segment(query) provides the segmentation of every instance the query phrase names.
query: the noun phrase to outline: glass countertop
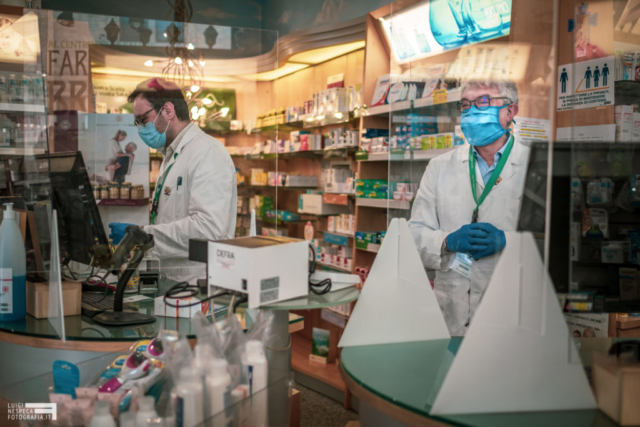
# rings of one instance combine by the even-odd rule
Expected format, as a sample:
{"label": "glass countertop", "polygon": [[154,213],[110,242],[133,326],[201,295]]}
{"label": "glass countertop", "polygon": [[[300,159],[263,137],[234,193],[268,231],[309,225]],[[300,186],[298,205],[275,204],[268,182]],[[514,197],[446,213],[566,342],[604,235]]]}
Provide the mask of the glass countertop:
{"label": "glass countertop", "polygon": [[[174,330],[185,334],[189,339],[196,338],[190,319],[170,317],[156,316],[156,322],[147,324],[113,327],[109,327],[95,323],[91,318],[80,315],[64,317],[66,340],[92,341],[134,341],[142,339],[155,337],[163,329]],[[58,336],[48,319],[36,319],[28,314],[24,320],[5,322],[0,322],[0,332],[5,332],[39,338],[52,339],[58,339]],[[161,280],[159,290],[139,295],[149,296],[146,300],[127,303],[136,307],[140,313],[154,314],[153,300],[156,296],[163,295],[175,282]],[[216,312],[215,316],[216,320],[220,320],[226,316],[229,311],[224,308],[228,305],[228,301],[221,298],[214,301]],[[245,324],[246,309],[239,307],[236,312],[242,325]],[[305,320],[303,317],[289,313],[289,325]],[[127,298],[138,294],[125,294],[125,303]],[[296,308],[302,299],[294,300],[298,301]],[[277,309],[288,309],[288,307],[281,307]]]}
{"label": "glass countertop", "polygon": [[454,337],[449,340],[441,340],[351,347],[342,348],[341,363],[344,370],[353,380],[370,392],[407,410],[429,418],[457,425],[480,427],[544,426],[551,427],[571,426],[614,427],[616,423],[599,410],[589,410],[519,413],[458,415],[452,416],[429,416],[429,412],[434,401],[462,341],[462,337]]}

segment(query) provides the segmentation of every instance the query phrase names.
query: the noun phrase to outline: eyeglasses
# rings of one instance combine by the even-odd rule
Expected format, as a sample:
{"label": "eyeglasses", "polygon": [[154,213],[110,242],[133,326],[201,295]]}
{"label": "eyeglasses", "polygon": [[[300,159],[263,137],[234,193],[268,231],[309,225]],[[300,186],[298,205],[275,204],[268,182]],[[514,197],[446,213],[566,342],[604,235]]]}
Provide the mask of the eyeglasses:
{"label": "eyeglasses", "polygon": [[144,113],[134,120],[134,125],[137,127],[141,127],[145,126],[144,119],[145,121],[146,117],[150,112],[155,110],[155,108],[152,108]]}
{"label": "eyeglasses", "polygon": [[510,101],[510,99],[506,97],[492,97],[488,95],[482,95],[477,98],[473,100],[471,100],[464,98],[460,100],[457,104],[459,111],[463,113],[469,110],[473,104],[477,109],[481,110],[486,110],[491,104],[491,100],[505,100]]}

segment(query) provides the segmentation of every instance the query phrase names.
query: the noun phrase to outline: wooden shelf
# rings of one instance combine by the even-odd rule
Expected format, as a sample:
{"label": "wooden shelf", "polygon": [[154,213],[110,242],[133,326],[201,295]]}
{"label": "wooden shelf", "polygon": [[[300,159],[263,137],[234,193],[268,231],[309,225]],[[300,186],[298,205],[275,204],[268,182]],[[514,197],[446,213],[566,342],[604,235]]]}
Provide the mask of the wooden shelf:
{"label": "wooden shelf", "polygon": [[102,199],[98,201],[98,205],[103,206],[117,206],[128,207],[147,206],[149,203],[149,198],[145,198],[141,199]]}
{"label": "wooden shelf", "polygon": [[383,199],[356,198],[356,206],[360,206],[364,207],[397,209],[407,210],[411,208],[410,202],[406,201],[402,201]]}
{"label": "wooden shelf", "polygon": [[353,272],[349,269],[344,268],[340,267],[338,267],[329,264],[318,262],[315,264],[324,268],[332,269],[336,271],[349,273]]}
{"label": "wooden shelf", "polygon": [[337,363],[322,364],[317,362],[313,362],[308,359],[311,353],[312,343],[299,334],[291,334],[292,346],[292,368],[296,371],[329,385],[343,392],[346,392],[346,387],[339,372]]}
{"label": "wooden shelf", "polygon": [[[356,247],[357,250],[361,250],[366,252],[377,253],[379,252],[379,247],[367,248],[367,249]],[[381,245],[376,245],[379,246]]]}
{"label": "wooden shelf", "polygon": [[450,151],[455,150],[459,146],[453,146],[455,147],[441,149],[419,150],[412,150],[409,159],[406,153],[392,153],[388,152],[370,153],[368,155],[368,159],[364,160],[357,160],[362,162],[373,161],[414,161],[429,160],[439,156]]}

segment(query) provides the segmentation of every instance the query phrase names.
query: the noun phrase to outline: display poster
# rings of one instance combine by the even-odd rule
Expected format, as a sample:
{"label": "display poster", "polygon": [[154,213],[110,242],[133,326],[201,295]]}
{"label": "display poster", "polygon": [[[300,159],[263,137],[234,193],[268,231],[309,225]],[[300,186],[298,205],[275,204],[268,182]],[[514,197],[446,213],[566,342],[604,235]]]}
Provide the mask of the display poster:
{"label": "display poster", "polygon": [[576,63],[562,65],[558,67],[557,111],[562,111],[612,105],[614,101],[614,79],[613,75],[614,67],[614,56],[607,57]]}
{"label": "display poster", "polygon": [[399,63],[404,63],[436,55],[445,51],[456,49],[467,45],[508,35],[510,31],[512,0],[470,0],[464,1],[428,0],[396,13],[380,18],[381,23],[395,60]]}
{"label": "display poster", "polygon": [[[133,112],[127,107],[128,101],[128,95],[134,91],[139,82],[135,81],[131,81],[115,78],[108,79],[102,78],[93,78],[93,86],[96,102],[96,112],[101,113],[125,114]],[[145,80],[141,76],[140,81]]]}
{"label": "display poster", "polygon": [[586,313],[582,314],[574,313],[565,313],[564,316],[572,336],[576,338],[599,338],[608,337],[609,317],[609,313]]}
{"label": "display poster", "polygon": [[532,142],[537,141],[549,142],[551,134],[551,124],[549,120],[523,117],[516,116],[515,123],[513,129],[513,133],[520,143],[526,146],[530,146]]}
{"label": "display poster", "polygon": [[611,35],[613,31],[613,8],[610,1],[606,1],[595,0],[589,2],[583,1],[575,2],[574,21],[574,61],[579,62],[609,56],[613,54],[613,45]]}
{"label": "display poster", "polygon": [[30,64],[35,64],[39,61],[40,47],[39,33],[37,15],[34,13],[28,13],[23,16],[0,14],[0,62],[7,63]]}
{"label": "display poster", "polygon": [[598,125],[590,126],[568,127],[559,127],[556,131],[556,141],[576,141],[599,142],[611,142],[615,141],[615,133],[616,131],[614,123],[610,125]]}
{"label": "display poster", "polygon": [[640,0],[627,0],[623,11],[615,26],[615,31],[636,34],[640,35],[640,27],[639,23],[640,15],[638,12],[640,11]]}
{"label": "display poster", "polygon": [[92,183],[105,184],[111,181],[120,182],[129,182],[133,185],[143,185],[145,189],[145,194],[148,195],[149,183],[149,150],[146,144],[139,137],[136,126],[133,124],[134,118],[133,114],[92,114],[82,117],[87,125],[85,131],[80,132],[79,151],[81,151]]}
{"label": "display poster", "polygon": [[49,95],[50,107],[53,111],[66,110],[74,110],[91,113],[93,112],[93,99],[91,85],[91,69],[89,47],[94,41],[87,22],[62,19],[61,15],[54,17],[55,12],[49,11],[40,15],[47,17],[49,30],[47,44],[47,55],[45,61]]}

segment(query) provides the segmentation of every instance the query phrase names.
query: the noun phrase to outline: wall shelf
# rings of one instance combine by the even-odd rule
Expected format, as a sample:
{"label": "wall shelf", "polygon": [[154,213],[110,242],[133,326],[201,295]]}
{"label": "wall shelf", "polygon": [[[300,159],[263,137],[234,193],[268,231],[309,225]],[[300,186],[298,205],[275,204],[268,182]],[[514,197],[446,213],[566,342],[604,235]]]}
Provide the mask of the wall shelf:
{"label": "wall shelf", "polygon": [[411,208],[411,203],[407,201],[401,201],[385,199],[376,199],[360,198],[356,198],[356,206],[377,208],[388,209],[396,209],[407,210]]}
{"label": "wall shelf", "polygon": [[145,198],[141,199],[102,199],[98,201],[98,205],[103,206],[111,206],[132,207],[145,206],[149,205],[149,198]]}

